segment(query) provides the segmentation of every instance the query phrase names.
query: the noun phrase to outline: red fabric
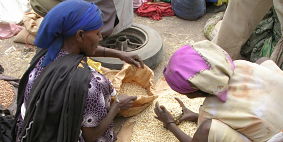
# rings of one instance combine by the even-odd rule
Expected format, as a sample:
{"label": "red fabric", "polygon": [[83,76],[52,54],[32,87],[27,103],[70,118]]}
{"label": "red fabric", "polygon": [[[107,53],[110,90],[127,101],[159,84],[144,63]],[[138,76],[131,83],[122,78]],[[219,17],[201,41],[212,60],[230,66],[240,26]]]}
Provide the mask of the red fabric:
{"label": "red fabric", "polygon": [[150,17],[154,20],[161,20],[163,16],[174,16],[174,11],[173,11],[170,3],[160,2],[145,2],[147,3],[143,3],[136,11],[137,15],[146,17]]}

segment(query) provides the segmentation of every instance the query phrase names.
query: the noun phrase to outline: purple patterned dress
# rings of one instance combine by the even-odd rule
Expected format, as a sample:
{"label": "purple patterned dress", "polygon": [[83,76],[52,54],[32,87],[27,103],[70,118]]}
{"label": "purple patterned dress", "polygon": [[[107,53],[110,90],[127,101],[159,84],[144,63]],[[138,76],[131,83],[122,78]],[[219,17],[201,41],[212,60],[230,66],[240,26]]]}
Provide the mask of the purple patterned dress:
{"label": "purple patterned dress", "polygon": [[[104,76],[98,72],[94,69],[90,67],[92,73],[91,74],[91,80],[89,84],[88,94],[86,98],[86,102],[84,107],[83,116],[83,121],[81,125],[83,127],[97,127],[100,122],[107,114],[109,111],[110,107],[111,95],[115,95],[115,91],[112,86],[111,82]],[[18,119],[17,125],[18,129],[17,136],[17,142],[21,136],[18,135],[22,132],[23,124],[23,119],[25,114],[25,110],[27,102],[30,101],[30,92],[33,84],[35,80],[40,74],[43,69],[44,69],[41,65],[43,60],[45,56],[44,56],[40,58],[40,59],[33,70],[30,72],[29,77],[28,83],[27,83],[24,95],[24,103],[21,108],[21,114]],[[114,136],[113,125],[111,124],[104,134],[104,135],[97,139],[97,142],[111,142],[115,140],[116,139]],[[60,51],[55,60],[58,58],[68,54],[68,53],[64,51]],[[84,141],[81,135],[79,140],[80,142],[84,142]]]}

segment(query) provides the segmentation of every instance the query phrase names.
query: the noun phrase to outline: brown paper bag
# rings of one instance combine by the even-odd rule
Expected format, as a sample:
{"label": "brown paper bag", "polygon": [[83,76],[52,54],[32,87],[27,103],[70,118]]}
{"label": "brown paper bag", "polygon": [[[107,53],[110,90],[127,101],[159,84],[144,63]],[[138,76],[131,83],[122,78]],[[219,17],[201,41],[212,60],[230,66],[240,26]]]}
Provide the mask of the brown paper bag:
{"label": "brown paper bag", "polygon": [[129,110],[124,110],[120,112],[120,115],[124,117],[130,117],[135,115],[141,112],[150,105],[157,96],[154,95],[153,90],[152,77],[153,79],[153,72],[150,68],[145,66],[144,69],[140,68],[137,68],[128,64],[125,64],[123,68],[120,71],[116,70],[111,70],[104,68],[101,70],[105,73],[104,74],[112,83],[117,92],[120,90],[123,83],[135,83],[147,90],[147,94],[144,96],[139,96],[136,101],[134,101],[132,108],[128,109]]}
{"label": "brown paper bag", "polygon": [[34,45],[35,36],[36,36],[38,30],[43,19],[43,17],[42,17],[34,12],[35,11],[32,11],[25,14],[23,20],[24,25],[24,29],[17,35],[14,41],[14,42],[18,43],[22,43],[27,44]]}
{"label": "brown paper bag", "polygon": [[35,37],[36,36],[30,33],[25,29],[22,29],[16,36],[14,40],[15,43],[21,43],[25,44],[34,45]]}

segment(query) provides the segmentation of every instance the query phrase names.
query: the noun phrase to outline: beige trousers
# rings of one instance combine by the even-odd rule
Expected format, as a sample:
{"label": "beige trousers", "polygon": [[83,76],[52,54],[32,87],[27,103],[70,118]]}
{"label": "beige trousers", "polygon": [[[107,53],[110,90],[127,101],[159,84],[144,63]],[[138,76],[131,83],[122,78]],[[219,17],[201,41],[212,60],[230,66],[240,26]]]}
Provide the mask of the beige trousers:
{"label": "beige trousers", "polygon": [[222,24],[217,35],[213,40],[213,41],[221,47],[228,52],[233,59],[238,59],[241,57],[240,54],[241,46],[246,42],[253,31],[271,7],[274,5],[277,15],[281,24],[281,33],[283,29],[283,0],[230,0],[226,11],[223,20]]}
{"label": "beige trousers", "polygon": [[243,135],[230,127],[227,125],[218,120],[214,119],[212,119],[211,126],[209,132],[208,138],[208,142],[251,142],[248,138]]}

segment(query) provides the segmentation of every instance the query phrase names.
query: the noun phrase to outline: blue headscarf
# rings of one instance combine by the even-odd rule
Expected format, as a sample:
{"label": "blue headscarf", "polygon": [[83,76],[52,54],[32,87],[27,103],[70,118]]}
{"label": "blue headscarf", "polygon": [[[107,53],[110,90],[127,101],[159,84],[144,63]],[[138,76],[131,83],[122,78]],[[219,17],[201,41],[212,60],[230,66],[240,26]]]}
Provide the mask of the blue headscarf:
{"label": "blue headscarf", "polygon": [[42,64],[43,67],[47,65],[54,60],[62,47],[63,46],[64,38],[69,37],[75,35],[78,30],[90,31],[99,29],[103,24],[101,13],[99,9],[94,3],[86,2],[82,0],[68,0],[63,2],[62,2],[57,5],[48,12],[41,24],[36,37],[35,41],[35,45],[40,48],[47,48],[48,50]]}

